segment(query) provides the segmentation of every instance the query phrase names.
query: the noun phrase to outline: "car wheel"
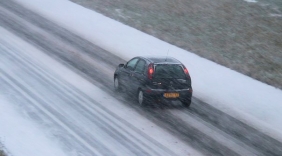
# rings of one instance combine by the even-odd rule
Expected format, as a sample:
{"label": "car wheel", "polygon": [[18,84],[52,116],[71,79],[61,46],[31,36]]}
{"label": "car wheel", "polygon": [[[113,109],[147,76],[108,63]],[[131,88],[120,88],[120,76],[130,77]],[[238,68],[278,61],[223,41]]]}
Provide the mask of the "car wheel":
{"label": "car wheel", "polygon": [[144,106],[147,105],[148,102],[142,90],[139,90],[138,93],[138,102],[140,106]]}
{"label": "car wheel", "polygon": [[180,101],[182,102],[183,106],[189,108],[191,104],[191,100],[182,100],[184,101]]}
{"label": "car wheel", "polygon": [[119,77],[115,77],[114,80],[114,85],[115,91],[121,91],[121,87],[120,82],[118,78]]}

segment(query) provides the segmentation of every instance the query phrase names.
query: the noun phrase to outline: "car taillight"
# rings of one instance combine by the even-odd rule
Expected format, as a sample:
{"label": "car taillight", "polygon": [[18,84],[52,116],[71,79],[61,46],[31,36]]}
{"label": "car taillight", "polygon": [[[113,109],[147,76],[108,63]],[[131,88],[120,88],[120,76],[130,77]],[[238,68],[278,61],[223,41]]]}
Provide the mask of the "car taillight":
{"label": "car taillight", "polygon": [[187,68],[184,68],[184,71],[187,76],[189,73]]}
{"label": "car taillight", "polygon": [[152,78],[154,71],[153,64],[149,64],[148,69],[148,78],[151,79],[152,79]]}
{"label": "car taillight", "polygon": [[187,68],[184,66],[184,72],[188,79],[189,77],[190,79],[190,76]]}

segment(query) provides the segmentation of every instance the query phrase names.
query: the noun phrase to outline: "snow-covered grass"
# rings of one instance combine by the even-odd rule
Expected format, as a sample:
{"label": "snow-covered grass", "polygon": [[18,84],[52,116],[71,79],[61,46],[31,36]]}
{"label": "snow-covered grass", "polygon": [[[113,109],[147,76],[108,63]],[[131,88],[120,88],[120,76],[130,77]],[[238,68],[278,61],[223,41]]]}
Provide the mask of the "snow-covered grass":
{"label": "snow-covered grass", "polygon": [[254,3],[254,0],[249,0],[245,2],[242,0],[215,0],[211,1],[207,0],[179,0],[175,1],[169,0],[141,0],[143,1],[129,0],[116,1],[108,0],[97,0],[93,1],[85,0],[70,0],[88,8],[94,10],[114,19],[136,28],[172,44],[187,50],[249,76],[261,81],[282,89],[282,54],[281,50],[282,42],[282,36],[278,33],[282,31],[282,20],[281,16],[282,10],[282,5],[276,2],[272,1]]}

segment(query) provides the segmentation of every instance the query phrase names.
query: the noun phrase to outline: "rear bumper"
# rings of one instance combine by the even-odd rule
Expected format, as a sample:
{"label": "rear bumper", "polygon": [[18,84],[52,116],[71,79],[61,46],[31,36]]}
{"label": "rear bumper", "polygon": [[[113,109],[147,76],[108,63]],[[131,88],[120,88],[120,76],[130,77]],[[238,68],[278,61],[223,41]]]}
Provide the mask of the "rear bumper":
{"label": "rear bumper", "polygon": [[[193,91],[192,88],[190,88],[188,89],[172,90],[156,89],[148,89],[144,91],[145,94],[148,98],[153,99],[157,99],[174,100],[180,100],[182,101],[191,100]],[[164,97],[164,93],[179,93],[179,97],[175,98],[168,98]]]}

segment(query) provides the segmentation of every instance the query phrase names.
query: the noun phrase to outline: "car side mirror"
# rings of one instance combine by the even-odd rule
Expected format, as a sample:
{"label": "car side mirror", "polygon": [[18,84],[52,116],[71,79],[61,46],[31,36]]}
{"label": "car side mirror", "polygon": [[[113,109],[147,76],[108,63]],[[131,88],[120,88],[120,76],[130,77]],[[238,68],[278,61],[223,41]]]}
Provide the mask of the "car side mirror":
{"label": "car side mirror", "polygon": [[124,64],[119,64],[119,67],[124,67]]}

